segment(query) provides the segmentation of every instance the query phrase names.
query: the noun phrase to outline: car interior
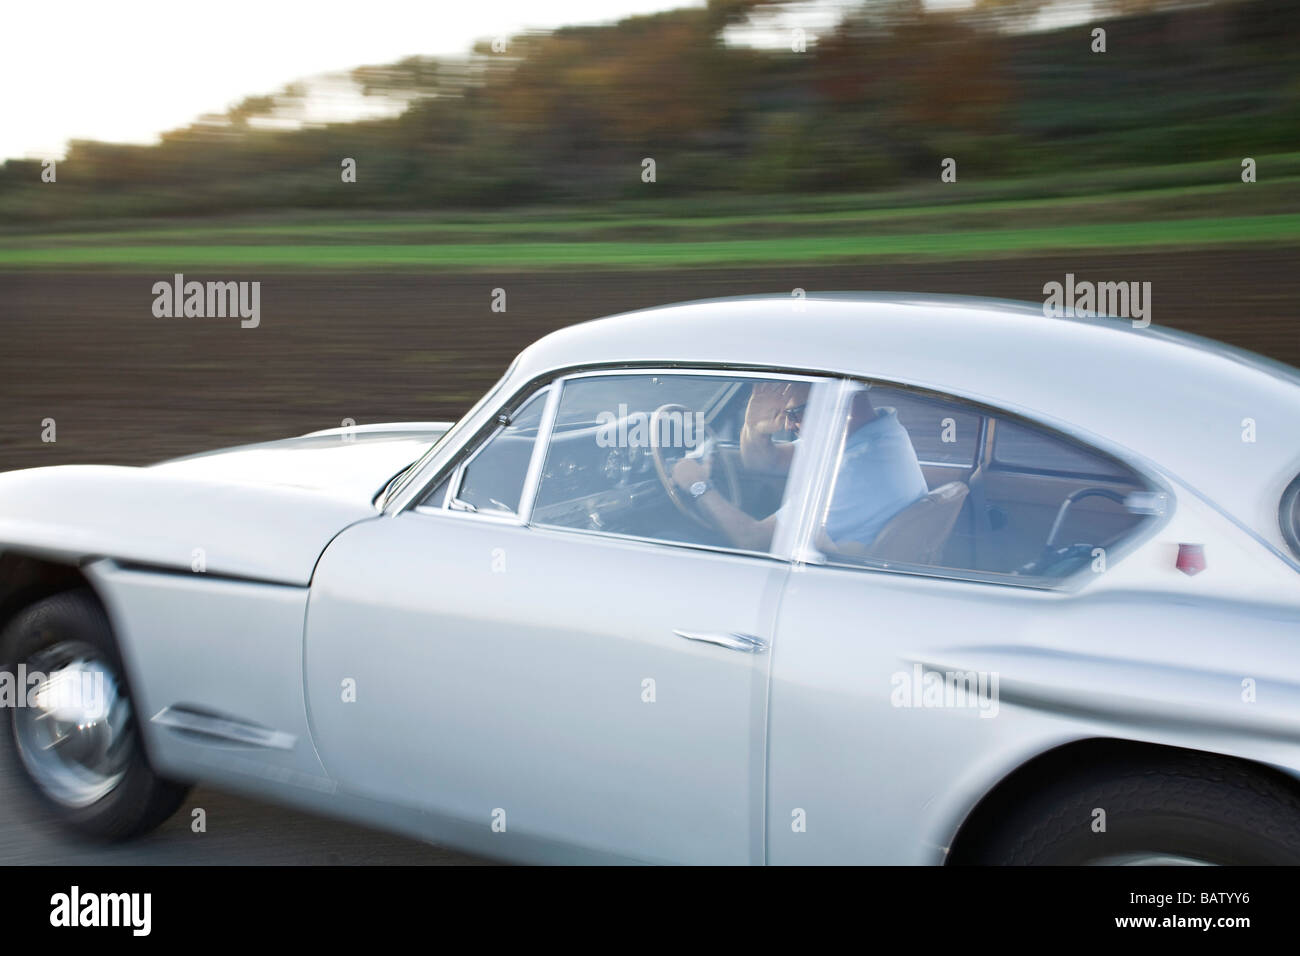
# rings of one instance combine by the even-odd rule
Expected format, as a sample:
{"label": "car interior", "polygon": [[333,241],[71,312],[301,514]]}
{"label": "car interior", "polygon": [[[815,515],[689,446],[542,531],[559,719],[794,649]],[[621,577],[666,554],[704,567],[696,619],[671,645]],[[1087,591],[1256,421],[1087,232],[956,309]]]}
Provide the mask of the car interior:
{"label": "car interior", "polygon": [[[1152,514],[1153,488],[1137,472],[1110,456],[1022,419],[952,398],[889,385],[876,385],[870,394],[875,408],[894,407],[912,442],[930,493],[893,517],[872,542],[839,542],[823,551],[831,563],[885,567],[944,569],[987,577],[1060,578],[1094,562],[1096,548],[1108,549]],[[533,524],[723,547],[730,544],[671,482],[671,468],[684,455],[713,455],[712,477],[719,490],[756,520],[769,515],[781,505],[787,474],[745,467],[738,441],[755,379],[699,375],[613,374],[567,381],[547,450],[532,516]],[[464,465],[458,488],[445,502],[451,509],[508,514],[518,509],[524,476],[541,421],[545,391],[530,397]],[[442,504],[446,483],[424,501]],[[791,441],[794,436],[777,434],[774,441]]]}
{"label": "car interior", "polygon": [[935,565],[942,568],[965,569],[998,575],[1059,577],[1093,561],[1094,548],[1108,548],[1128,536],[1150,511],[1152,488],[1142,476],[1112,457],[1042,427],[968,403],[889,386],[876,386],[871,393],[875,406],[894,406],[912,441],[931,492],[955,481],[967,489]]}

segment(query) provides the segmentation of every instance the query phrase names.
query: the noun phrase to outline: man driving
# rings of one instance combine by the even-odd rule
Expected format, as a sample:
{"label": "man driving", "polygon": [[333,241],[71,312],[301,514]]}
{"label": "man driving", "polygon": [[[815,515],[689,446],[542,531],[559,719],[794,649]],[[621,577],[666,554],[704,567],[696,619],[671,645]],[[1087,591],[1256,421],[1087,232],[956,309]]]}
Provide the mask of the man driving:
{"label": "man driving", "polygon": [[[851,542],[866,548],[893,516],[926,494],[928,488],[909,437],[892,407],[873,408],[866,387],[854,394],[831,499],[817,542],[822,551],[844,550]],[[802,383],[757,383],[752,390],[740,438],[741,458],[747,468],[787,475],[795,452],[811,385]],[[787,506],[761,519],[755,519],[718,492],[710,480],[710,462],[686,457],[673,466],[673,483],[696,504],[737,548],[760,552],[769,550],[777,521]],[[774,439],[782,432],[791,433],[793,441],[778,442]]]}

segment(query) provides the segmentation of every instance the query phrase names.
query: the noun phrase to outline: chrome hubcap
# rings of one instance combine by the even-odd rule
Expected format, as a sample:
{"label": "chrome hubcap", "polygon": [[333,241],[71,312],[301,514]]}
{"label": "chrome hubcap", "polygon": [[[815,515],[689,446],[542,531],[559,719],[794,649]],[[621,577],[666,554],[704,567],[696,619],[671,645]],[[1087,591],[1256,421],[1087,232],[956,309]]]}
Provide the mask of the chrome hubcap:
{"label": "chrome hubcap", "polygon": [[87,807],[110,793],[123,779],[135,745],[131,708],[116,672],[99,650],[83,642],[67,641],[43,649],[24,661],[26,675],[13,723],[17,749],[24,766],[43,791],[59,803],[72,808]]}

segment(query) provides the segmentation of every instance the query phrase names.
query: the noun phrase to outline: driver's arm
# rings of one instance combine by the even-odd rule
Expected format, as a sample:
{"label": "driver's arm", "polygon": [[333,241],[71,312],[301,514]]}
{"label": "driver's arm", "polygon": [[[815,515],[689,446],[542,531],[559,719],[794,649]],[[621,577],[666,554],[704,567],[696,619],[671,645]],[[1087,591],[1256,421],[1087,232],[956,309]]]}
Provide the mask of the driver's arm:
{"label": "driver's arm", "polygon": [[775,513],[759,521],[736,507],[712,486],[695,503],[699,506],[730,541],[738,548],[756,552],[768,552],[773,536],[776,518]]}
{"label": "driver's arm", "polygon": [[[735,506],[712,486],[694,502],[724,535],[738,548],[759,552],[767,551],[771,543],[775,526],[776,514],[757,520]],[[690,486],[698,480],[708,480],[709,470],[697,460],[688,458],[680,461],[673,467],[672,480],[683,492],[688,494]]]}

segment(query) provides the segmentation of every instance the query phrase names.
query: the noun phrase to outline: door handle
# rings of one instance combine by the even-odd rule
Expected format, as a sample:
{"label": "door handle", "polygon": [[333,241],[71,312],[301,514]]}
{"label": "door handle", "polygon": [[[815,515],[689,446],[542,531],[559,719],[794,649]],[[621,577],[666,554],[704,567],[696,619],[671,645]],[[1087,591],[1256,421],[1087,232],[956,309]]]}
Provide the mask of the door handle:
{"label": "door handle", "polygon": [[760,653],[767,649],[768,643],[765,639],[751,635],[733,632],[696,632],[681,630],[674,630],[674,634],[688,640],[714,644],[723,647],[748,653]]}

